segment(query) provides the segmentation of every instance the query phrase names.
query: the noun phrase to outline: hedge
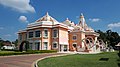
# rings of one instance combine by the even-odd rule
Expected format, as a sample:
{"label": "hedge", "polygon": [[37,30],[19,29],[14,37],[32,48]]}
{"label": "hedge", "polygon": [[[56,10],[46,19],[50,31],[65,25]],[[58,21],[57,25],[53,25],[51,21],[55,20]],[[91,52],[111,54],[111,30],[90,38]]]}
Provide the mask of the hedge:
{"label": "hedge", "polygon": [[0,56],[4,56],[13,55],[17,55],[28,54],[32,54],[45,53],[54,53],[58,51],[54,50],[29,50],[26,52],[17,52],[19,51],[15,52],[16,51],[12,52],[0,52]]}

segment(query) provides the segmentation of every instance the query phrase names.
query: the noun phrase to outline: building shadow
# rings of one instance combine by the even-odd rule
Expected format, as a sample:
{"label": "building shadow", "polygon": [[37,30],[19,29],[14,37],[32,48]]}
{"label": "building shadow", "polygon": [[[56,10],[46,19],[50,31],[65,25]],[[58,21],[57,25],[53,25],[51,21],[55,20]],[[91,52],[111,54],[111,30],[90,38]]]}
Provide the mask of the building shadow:
{"label": "building shadow", "polygon": [[108,58],[100,58],[99,61],[108,61],[110,59]]}
{"label": "building shadow", "polygon": [[118,63],[118,67],[120,67],[120,63]]}

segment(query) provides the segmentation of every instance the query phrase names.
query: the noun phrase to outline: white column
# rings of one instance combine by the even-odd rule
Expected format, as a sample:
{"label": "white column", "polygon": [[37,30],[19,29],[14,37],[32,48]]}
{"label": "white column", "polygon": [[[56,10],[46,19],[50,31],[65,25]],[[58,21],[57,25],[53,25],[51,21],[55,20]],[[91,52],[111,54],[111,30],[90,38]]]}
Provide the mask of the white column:
{"label": "white column", "polygon": [[96,45],[97,37],[95,37],[93,49],[93,52],[96,52]]}
{"label": "white column", "polygon": [[61,50],[63,53],[64,49],[64,45],[61,45]]}
{"label": "white column", "polygon": [[97,38],[96,36],[95,39],[94,44],[96,44]]}
{"label": "white column", "polygon": [[69,45],[67,45],[67,51],[69,51]]}
{"label": "white column", "polygon": [[[83,32],[81,32],[81,40],[83,40],[85,37],[85,33]],[[84,46],[84,42],[82,41],[81,46],[82,44],[82,48],[86,47]]]}

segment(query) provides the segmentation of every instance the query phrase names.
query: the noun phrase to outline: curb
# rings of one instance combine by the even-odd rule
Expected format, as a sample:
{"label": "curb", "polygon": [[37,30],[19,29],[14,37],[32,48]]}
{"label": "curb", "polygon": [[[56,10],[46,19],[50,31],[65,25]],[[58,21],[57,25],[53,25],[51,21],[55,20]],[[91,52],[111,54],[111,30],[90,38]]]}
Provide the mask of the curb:
{"label": "curb", "polygon": [[69,55],[73,55],[71,54],[64,54],[62,55],[56,55],[48,56],[41,58],[37,60],[32,63],[31,67],[38,67],[37,62],[38,64],[38,61],[48,58],[55,57],[64,56]]}

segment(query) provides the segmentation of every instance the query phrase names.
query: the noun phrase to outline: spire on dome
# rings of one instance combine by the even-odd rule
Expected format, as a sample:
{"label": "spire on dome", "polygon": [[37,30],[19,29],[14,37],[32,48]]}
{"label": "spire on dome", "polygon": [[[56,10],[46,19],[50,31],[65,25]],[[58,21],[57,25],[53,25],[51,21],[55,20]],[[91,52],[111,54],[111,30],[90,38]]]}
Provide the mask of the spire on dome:
{"label": "spire on dome", "polygon": [[66,17],[66,21],[69,21],[68,17],[67,19]]}
{"label": "spire on dome", "polygon": [[83,29],[86,23],[85,20],[83,13],[82,12],[80,16],[80,20],[78,24],[78,25],[83,27]]}
{"label": "spire on dome", "polygon": [[49,13],[47,11],[46,16],[49,16]]}
{"label": "spire on dome", "polygon": [[82,14],[81,12],[80,18],[84,18],[83,12]]}
{"label": "spire on dome", "polygon": [[81,16],[83,16],[83,13],[81,13]]}
{"label": "spire on dome", "polygon": [[67,17],[66,20],[69,20]]}

